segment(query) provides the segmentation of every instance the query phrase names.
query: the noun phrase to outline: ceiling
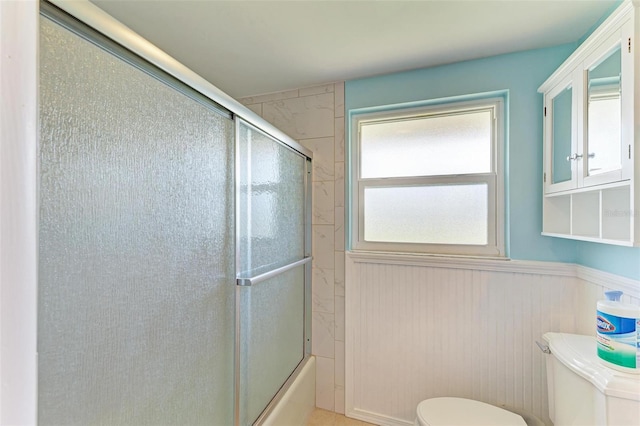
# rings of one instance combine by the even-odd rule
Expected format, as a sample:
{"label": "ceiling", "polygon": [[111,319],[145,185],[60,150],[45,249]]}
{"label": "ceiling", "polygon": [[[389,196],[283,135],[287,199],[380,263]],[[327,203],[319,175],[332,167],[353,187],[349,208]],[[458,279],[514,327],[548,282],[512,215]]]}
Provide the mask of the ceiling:
{"label": "ceiling", "polygon": [[110,14],[225,92],[236,98],[438,65],[577,41],[620,0],[486,0],[358,1],[304,0],[292,1],[198,0],[90,0]]}

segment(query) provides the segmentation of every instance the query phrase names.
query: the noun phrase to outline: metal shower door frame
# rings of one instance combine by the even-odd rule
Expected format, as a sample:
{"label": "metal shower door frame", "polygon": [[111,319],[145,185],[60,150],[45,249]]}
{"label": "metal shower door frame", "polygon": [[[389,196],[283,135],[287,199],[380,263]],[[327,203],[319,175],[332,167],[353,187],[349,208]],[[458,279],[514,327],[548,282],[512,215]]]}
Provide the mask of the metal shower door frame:
{"label": "metal shower door frame", "polygon": [[[240,292],[241,288],[255,285],[304,265],[304,331],[302,344],[304,345],[303,358],[292,372],[254,423],[258,426],[271,413],[311,356],[312,310],[311,302],[312,285],[312,152],[297,143],[293,145],[279,139],[267,133],[255,125],[236,116],[235,121],[236,126],[235,141],[235,214],[236,284],[235,311],[236,315],[235,324],[235,366],[234,375],[235,379],[234,398],[235,403],[234,412],[235,426],[240,426],[241,354],[241,325],[242,312]],[[239,173],[241,169],[240,150],[240,128],[242,124],[265,135],[277,143],[299,155],[305,159],[304,190],[304,257],[288,264],[252,277],[242,277],[240,245],[241,225],[238,219],[241,215],[240,208],[240,178]]]}

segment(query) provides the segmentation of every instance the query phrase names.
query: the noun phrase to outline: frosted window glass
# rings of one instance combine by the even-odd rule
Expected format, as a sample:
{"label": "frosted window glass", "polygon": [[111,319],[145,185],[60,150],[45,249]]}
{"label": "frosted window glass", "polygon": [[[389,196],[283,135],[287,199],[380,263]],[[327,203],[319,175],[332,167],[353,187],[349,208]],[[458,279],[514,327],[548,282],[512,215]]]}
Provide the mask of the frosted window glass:
{"label": "frosted window glass", "polygon": [[304,258],[304,246],[305,168],[306,162],[305,158],[249,125],[241,122],[239,144],[239,180],[240,186],[239,203],[240,207],[239,218],[240,222],[239,231],[240,275],[245,276],[253,276]]}
{"label": "frosted window glass", "polygon": [[251,287],[239,287],[242,309],[240,334],[241,338],[241,346],[240,425],[251,425],[257,418],[303,358],[304,352],[304,266],[302,266]]}
{"label": "frosted window glass", "polygon": [[492,125],[491,112],[486,110],[457,114],[414,118],[395,121],[366,123],[361,126],[360,167],[361,178],[375,178],[483,173],[490,172],[492,167],[491,161]]}
{"label": "frosted window glass", "polygon": [[38,354],[38,416],[40,424],[233,425],[234,308],[233,155],[234,123],[47,19],[41,19],[40,130],[40,192]]}
{"label": "frosted window glass", "polygon": [[364,188],[364,236],[366,241],[410,243],[486,245],[488,236],[487,222],[488,216],[488,186],[484,184],[470,184],[464,185],[422,186],[378,188]]}

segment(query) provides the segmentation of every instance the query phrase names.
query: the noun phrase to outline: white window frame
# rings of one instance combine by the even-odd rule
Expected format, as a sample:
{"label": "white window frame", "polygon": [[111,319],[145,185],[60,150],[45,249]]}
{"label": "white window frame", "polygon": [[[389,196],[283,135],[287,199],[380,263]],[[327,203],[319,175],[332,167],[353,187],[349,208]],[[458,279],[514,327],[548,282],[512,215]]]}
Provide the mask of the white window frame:
{"label": "white window frame", "polygon": [[[351,220],[351,249],[355,251],[371,251],[472,256],[502,258],[506,257],[504,239],[504,163],[503,159],[504,137],[504,100],[501,96],[467,101],[444,101],[426,106],[364,113],[353,113],[351,120]],[[361,125],[376,122],[393,121],[423,117],[471,112],[489,109],[492,115],[491,171],[487,173],[434,176],[420,176],[385,178],[360,178]],[[365,241],[364,236],[364,189],[370,188],[453,184],[486,183],[488,188],[487,245],[440,244],[379,242]]]}

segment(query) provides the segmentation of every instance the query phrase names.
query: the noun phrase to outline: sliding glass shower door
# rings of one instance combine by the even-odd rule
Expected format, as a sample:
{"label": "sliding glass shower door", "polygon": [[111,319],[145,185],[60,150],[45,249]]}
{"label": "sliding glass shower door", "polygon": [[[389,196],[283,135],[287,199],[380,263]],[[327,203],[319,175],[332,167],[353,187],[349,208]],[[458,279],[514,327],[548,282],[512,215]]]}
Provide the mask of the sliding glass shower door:
{"label": "sliding glass shower door", "polygon": [[38,416],[40,424],[230,425],[234,423],[234,204],[234,123],[229,115],[188,89],[178,90],[141,69],[141,65],[116,48],[110,53],[88,40],[93,34],[72,32],[48,18],[41,18],[40,133],[39,327],[38,332],[39,370]]}
{"label": "sliding glass shower door", "polygon": [[310,168],[306,157],[286,146],[247,123],[238,120],[237,151],[237,197],[238,209],[237,236],[238,256],[236,265],[238,277],[237,306],[238,336],[237,361],[240,367],[237,381],[239,425],[250,425],[255,421],[305,356],[305,343],[309,330],[305,328],[305,294],[311,289],[304,286],[309,283],[310,253],[308,207],[307,203]]}
{"label": "sliding glass shower door", "polygon": [[[42,425],[251,425],[263,416],[310,353],[311,243],[310,153],[264,122],[265,132],[212,100],[214,91],[198,91],[171,75],[47,2],[41,2],[40,51],[40,80],[38,344],[38,419]],[[133,36],[127,33],[114,39],[127,40]],[[90,6],[81,5],[83,17]]]}

